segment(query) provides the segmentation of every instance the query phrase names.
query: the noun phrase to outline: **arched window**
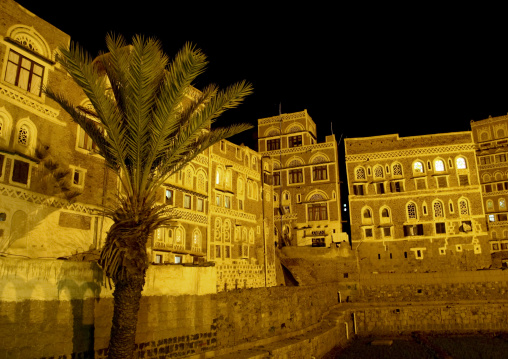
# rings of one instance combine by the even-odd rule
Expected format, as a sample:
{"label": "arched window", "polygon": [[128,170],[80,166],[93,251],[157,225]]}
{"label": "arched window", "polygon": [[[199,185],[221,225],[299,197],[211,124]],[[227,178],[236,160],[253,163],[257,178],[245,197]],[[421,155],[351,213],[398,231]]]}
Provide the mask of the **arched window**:
{"label": "arched window", "polygon": [[231,188],[232,186],[232,173],[231,169],[227,169],[225,175],[225,185],[227,188]]}
{"label": "arched window", "polygon": [[258,186],[257,182],[254,182],[253,185],[253,194],[252,198],[256,200],[258,199]]}
{"label": "arched window", "polygon": [[439,218],[444,217],[443,205],[442,202],[438,201],[437,201],[433,203],[434,215],[435,218]]}
{"label": "arched window", "polygon": [[372,211],[368,208],[364,208],[362,212],[362,223],[365,224],[371,224],[372,222]]}
{"label": "arched window", "polygon": [[503,128],[499,128],[497,131],[497,138],[501,138],[505,137],[505,132]]}
{"label": "arched window", "polygon": [[18,133],[17,142],[17,143],[24,146],[28,146],[30,138],[29,139],[30,133],[28,126],[24,125],[20,126]]}
{"label": "arched window", "polygon": [[223,180],[223,171],[220,167],[216,169],[216,179],[215,181],[216,185],[221,185]]}
{"label": "arched window", "polygon": [[377,178],[383,178],[384,176],[383,171],[383,167],[381,166],[377,166],[375,167],[374,168],[374,177]]}
{"label": "arched window", "polygon": [[491,177],[490,174],[486,173],[482,176],[482,181],[485,182],[489,182],[491,181]]}
{"label": "arched window", "polygon": [[417,219],[417,213],[416,204],[411,202],[412,203],[407,204],[407,213],[408,219]]}
{"label": "arched window", "polygon": [[498,205],[500,210],[506,210],[506,200],[504,198],[500,198],[498,201]]}
{"label": "arched window", "polygon": [[469,212],[468,203],[465,199],[461,199],[459,202],[459,207],[461,216],[462,215],[469,215]]}
{"label": "arched window", "polygon": [[492,200],[487,200],[486,204],[487,210],[488,211],[493,211],[494,209],[494,204]]}
{"label": "arched window", "polygon": [[465,169],[467,168],[467,164],[465,158],[461,157],[459,157],[456,159],[456,163],[457,169]]}
{"label": "arched window", "polygon": [[358,180],[364,179],[366,178],[365,173],[365,169],[362,167],[358,167],[355,172],[356,179],[360,179]]}
{"label": "arched window", "polygon": [[222,233],[222,223],[220,218],[216,218],[215,221],[214,236],[214,240],[217,241],[221,241]]}
{"label": "arched window", "polygon": [[245,188],[244,181],[240,176],[237,181],[237,191],[239,196],[243,196]]}
{"label": "arched window", "polygon": [[201,251],[202,245],[202,238],[201,231],[197,228],[193,230],[192,245],[194,251]]}
{"label": "arched window", "polygon": [[399,163],[394,163],[392,167],[392,175],[395,176],[401,176],[403,175],[402,170],[402,165]]}
{"label": "arched window", "polygon": [[413,163],[413,171],[416,173],[424,173],[424,166],[422,162],[418,161],[417,161]]}
{"label": "arched window", "polygon": [[242,230],[242,242],[247,242],[247,228],[243,227]]}
{"label": "arched window", "polygon": [[434,163],[434,168],[436,172],[441,172],[445,170],[444,162],[441,160],[436,160]]}
{"label": "arched window", "polygon": [[251,228],[249,231],[249,242],[250,244],[254,244],[255,240],[254,234],[254,230]]}
{"label": "arched window", "polygon": [[185,171],[185,186],[192,188],[193,186],[193,172],[191,168],[187,168]]}
{"label": "arched window", "polygon": [[490,136],[488,132],[487,131],[483,131],[482,133],[481,131],[479,138],[480,136],[480,141],[486,141],[490,139]]}
{"label": "arched window", "polygon": [[200,191],[206,191],[206,179],[204,173],[201,171],[199,171],[197,177],[197,189]]}
{"label": "arched window", "polygon": [[252,168],[255,170],[257,170],[257,157],[253,156],[252,159]]}
{"label": "arched window", "polygon": [[175,232],[174,247],[177,248],[184,249],[185,247],[184,237],[184,233],[183,229],[179,227],[180,228],[177,228]]}
{"label": "arched window", "polygon": [[227,218],[224,222],[223,229],[223,238],[224,242],[230,242],[231,240],[231,221],[228,219]]}
{"label": "arched window", "polygon": [[390,213],[388,209],[387,208],[383,208],[381,212],[381,217],[384,218],[388,218],[390,217]]}

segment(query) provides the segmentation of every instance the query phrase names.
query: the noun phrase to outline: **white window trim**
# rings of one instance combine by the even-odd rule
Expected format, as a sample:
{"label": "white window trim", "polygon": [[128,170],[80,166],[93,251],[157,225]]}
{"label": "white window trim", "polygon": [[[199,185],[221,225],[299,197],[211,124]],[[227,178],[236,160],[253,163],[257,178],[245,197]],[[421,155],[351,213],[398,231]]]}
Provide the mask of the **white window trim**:
{"label": "white window trim", "polygon": [[[8,157],[11,161],[9,175],[9,184],[11,184],[15,186],[26,188],[30,188],[31,180],[31,176],[33,167],[34,165],[37,169],[37,165],[23,157],[15,155],[13,156],[9,156],[5,155],[4,161],[6,161]],[[25,184],[13,181],[12,179],[14,167],[14,161],[16,160],[30,164],[29,165],[27,183]]]}
{"label": "white window trim", "polygon": [[[71,177],[70,182],[72,187],[75,187],[80,189],[84,189],[85,180],[87,169],[79,167],[80,166],[69,165],[69,167],[71,170]],[[82,179],[80,180],[80,184],[75,184],[74,181],[74,175],[77,171],[78,172],[82,174]]]}
{"label": "white window trim", "polygon": [[[415,258],[415,259],[422,260],[423,260],[424,256],[424,251],[426,251],[426,249],[425,247],[421,247],[419,248],[410,248],[410,250],[414,252]],[[420,252],[420,256],[418,256],[418,251]]]}

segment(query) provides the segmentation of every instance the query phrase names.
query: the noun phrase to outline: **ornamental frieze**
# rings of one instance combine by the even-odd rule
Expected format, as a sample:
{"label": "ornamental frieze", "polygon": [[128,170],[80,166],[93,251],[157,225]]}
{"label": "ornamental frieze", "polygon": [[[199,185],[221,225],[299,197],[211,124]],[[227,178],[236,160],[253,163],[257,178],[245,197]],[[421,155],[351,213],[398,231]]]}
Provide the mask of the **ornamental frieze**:
{"label": "ornamental frieze", "polygon": [[256,215],[248,213],[237,211],[230,209],[213,205],[210,205],[210,212],[214,214],[219,214],[224,216],[228,218],[233,218],[247,221],[251,222],[256,223]]}
{"label": "ornamental frieze", "polygon": [[467,151],[475,151],[475,144],[464,144],[462,145],[455,145],[435,147],[410,149],[406,150],[390,151],[374,153],[374,152],[364,154],[352,155],[347,155],[345,158],[347,162],[363,162],[371,160],[380,160],[414,157],[425,155],[443,155],[443,153],[463,153]]}
{"label": "ornamental frieze", "polygon": [[270,124],[271,123],[277,122],[284,121],[289,120],[293,120],[306,117],[306,112],[304,111],[300,111],[302,112],[298,112],[289,114],[284,114],[263,119],[262,119],[258,121],[258,125]]}
{"label": "ornamental frieze", "polygon": [[211,157],[212,161],[216,162],[220,164],[228,167],[232,167],[232,169],[238,172],[245,174],[251,178],[260,182],[261,178],[259,171],[254,170],[244,165],[241,165],[222,157],[212,153]]}

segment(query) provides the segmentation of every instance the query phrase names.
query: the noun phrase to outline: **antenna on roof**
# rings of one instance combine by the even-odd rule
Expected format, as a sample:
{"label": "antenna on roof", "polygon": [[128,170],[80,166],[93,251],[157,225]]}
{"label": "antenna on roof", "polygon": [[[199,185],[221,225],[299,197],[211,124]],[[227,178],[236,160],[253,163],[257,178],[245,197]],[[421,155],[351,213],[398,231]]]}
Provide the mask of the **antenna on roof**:
{"label": "antenna on roof", "polygon": [[334,134],[333,131],[333,122],[330,123],[331,127],[331,134],[333,135]]}

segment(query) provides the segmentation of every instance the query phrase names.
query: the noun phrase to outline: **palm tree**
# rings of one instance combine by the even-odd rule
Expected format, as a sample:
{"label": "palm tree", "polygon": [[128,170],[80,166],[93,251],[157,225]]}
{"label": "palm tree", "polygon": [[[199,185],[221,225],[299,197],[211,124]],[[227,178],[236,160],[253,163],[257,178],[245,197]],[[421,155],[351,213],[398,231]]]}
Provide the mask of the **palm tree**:
{"label": "palm tree", "polygon": [[[146,247],[150,234],[171,219],[167,214],[165,205],[155,204],[156,191],[162,183],[208,147],[219,141],[252,127],[247,124],[238,124],[225,128],[211,129],[211,124],[227,109],[237,107],[252,90],[251,85],[244,82],[235,84],[222,91],[212,84],[187,103],[186,93],[197,76],[203,72],[207,63],[203,53],[189,44],[185,45],[170,63],[157,40],[136,36],[128,46],[123,38],[108,35],[106,39],[108,51],[94,60],[74,43],[68,48],[60,48],[62,54],[59,61],[92,103],[95,111],[91,113],[75,106],[53,88],[46,89],[47,96],[57,102],[92,139],[109,167],[118,173],[122,189],[115,208],[104,209],[113,222],[100,257],[99,264],[108,280],[114,283],[114,309],[108,358],[131,358],[133,353],[138,311],[147,268],[149,264]],[[100,123],[100,127],[92,120],[89,116],[94,116]]]}

